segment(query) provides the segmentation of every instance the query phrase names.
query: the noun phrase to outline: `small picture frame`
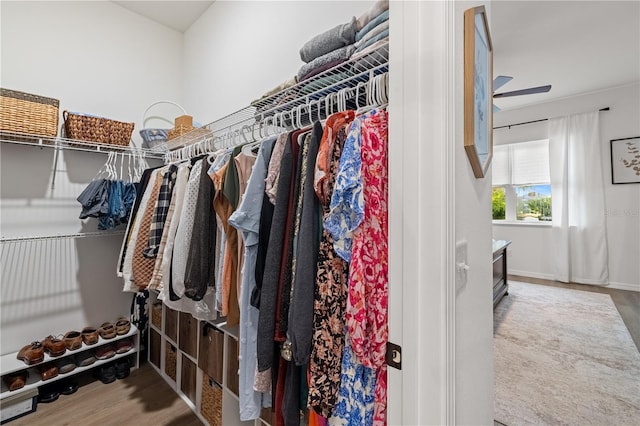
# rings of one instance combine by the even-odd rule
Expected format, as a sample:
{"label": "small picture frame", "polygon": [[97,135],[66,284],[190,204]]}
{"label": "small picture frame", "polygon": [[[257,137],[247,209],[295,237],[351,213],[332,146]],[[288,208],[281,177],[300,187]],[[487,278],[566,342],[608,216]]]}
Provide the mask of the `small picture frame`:
{"label": "small picture frame", "polygon": [[464,146],[475,177],[480,178],[485,177],[492,160],[493,142],[493,90],[492,86],[493,76],[493,67],[492,46],[485,8],[483,5],[466,10],[464,14]]}
{"label": "small picture frame", "polygon": [[632,137],[610,140],[612,184],[619,184],[640,183],[640,136]]}

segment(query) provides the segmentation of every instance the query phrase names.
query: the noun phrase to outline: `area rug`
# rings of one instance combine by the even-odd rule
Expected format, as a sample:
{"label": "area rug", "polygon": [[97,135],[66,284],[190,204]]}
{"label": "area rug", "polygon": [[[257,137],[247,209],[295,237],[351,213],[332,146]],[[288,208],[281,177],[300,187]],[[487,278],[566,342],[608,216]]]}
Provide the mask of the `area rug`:
{"label": "area rug", "polygon": [[509,282],[509,293],[495,309],[494,321],[495,393],[495,420],[508,426],[525,425],[640,425],[640,354],[609,295],[517,282]]}

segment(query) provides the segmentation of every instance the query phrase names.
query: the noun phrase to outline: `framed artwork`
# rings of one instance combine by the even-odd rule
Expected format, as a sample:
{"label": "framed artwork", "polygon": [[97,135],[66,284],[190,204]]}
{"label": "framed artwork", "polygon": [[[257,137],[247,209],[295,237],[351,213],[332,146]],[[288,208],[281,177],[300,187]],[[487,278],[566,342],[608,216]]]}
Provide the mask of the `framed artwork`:
{"label": "framed artwork", "polygon": [[464,146],[473,171],[476,178],[484,178],[491,163],[493,147],[493,119],[492,92],[493,68],[492,45],[484,6],[479,6],[464,11]]}
{"label": "framed artwork", "polygon": [[611,164],[612,184],[640,183],[640,136],[610,140],[611,160]]}

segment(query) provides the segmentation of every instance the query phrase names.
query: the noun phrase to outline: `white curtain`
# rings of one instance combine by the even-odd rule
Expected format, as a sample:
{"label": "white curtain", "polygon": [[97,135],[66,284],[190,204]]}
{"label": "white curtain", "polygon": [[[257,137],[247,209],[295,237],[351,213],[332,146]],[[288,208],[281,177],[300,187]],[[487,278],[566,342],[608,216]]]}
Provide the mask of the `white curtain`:
{"label": "white curtain", "polygon": [[599,124],[599,112],[594,112],[572,115],[549,120],[549,156],[552,197],[552,227],[554,247],[554,274],[557,281],[602,285],[608,284],[608,250],[607,245],[603,173],[602,169]]}

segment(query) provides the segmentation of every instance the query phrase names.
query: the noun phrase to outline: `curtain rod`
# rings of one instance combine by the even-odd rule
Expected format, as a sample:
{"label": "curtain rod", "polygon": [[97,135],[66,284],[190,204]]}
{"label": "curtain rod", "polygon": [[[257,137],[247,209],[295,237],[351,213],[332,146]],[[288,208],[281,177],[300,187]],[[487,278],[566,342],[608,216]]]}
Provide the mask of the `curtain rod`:
{"label": "curtain rod", "polygon": [[[523,122],[512,124],[495,127],[494,126],[493,130],[504,128],[511,128],[511,127],[540,122],[547,121],[550,119],[548,118],[543,118],[545,119],[540,119],[531,121]],[[609,111],[611,107],[607,107],[599,109],[599,111]]]}

